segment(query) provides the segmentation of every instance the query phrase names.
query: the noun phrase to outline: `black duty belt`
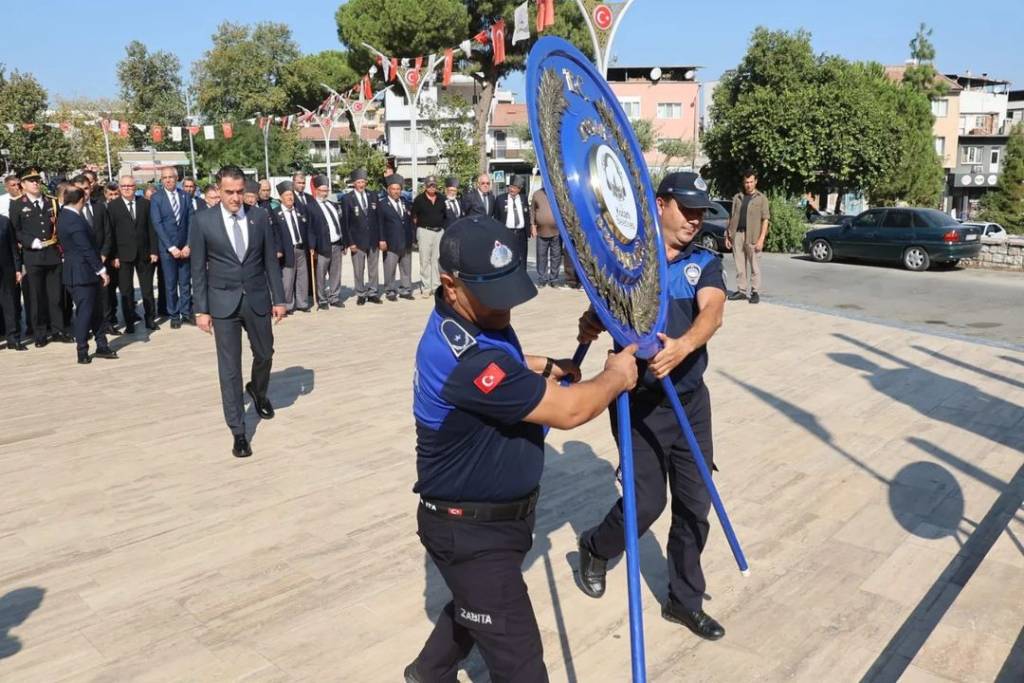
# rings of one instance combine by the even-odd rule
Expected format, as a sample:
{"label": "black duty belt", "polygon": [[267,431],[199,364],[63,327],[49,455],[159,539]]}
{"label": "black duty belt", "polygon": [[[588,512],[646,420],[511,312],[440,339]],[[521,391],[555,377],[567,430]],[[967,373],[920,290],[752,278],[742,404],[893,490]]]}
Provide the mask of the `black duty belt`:
{"label": "black duty belt", "polygon": [[454,502],[425,498],[421,498],[420,502],[424,509],[436,515],[452,519],[457,519],[488,522],[522,520],[534,512],[539,495],[539,487],[525,498],[515,501],[499,503],[473,502]]}

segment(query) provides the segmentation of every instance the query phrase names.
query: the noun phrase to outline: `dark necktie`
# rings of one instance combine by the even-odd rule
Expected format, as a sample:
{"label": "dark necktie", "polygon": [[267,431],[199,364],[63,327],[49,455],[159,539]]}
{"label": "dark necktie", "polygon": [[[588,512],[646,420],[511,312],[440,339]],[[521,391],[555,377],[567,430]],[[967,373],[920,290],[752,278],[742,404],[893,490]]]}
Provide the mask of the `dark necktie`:
{"label": "dark necktie", "polygon": [[93,213],[91,204],[87,202],[84,206],[84,214],[86,219],[90,226],[94,226]]}
{"label": "dark necktie", "polygon": [[240,221],[240,217],[236,214],[232,214],[234,242],[234,248],[237,256],[240,262],[244,261],[245,253],[245,245]]}
{"label": "dark necktie", "polygon": [[296,227],[295,226],[295,220],[294,209],[286,211],[286,221],[288,222],[289,230],[292,236],[293,246],[298,245],[301,241]]}
{"label": "dark necktie", "polygon": [[367,206],[365,196],[365,194],[359,191],[358,196],[359,204],[364,212],[367,210]]}
{"label": "dark necktie", "polygon": [[134,207],[134,202],[129,202],[128,205],[129,212],[133,222],[135,221],[136,217]]}

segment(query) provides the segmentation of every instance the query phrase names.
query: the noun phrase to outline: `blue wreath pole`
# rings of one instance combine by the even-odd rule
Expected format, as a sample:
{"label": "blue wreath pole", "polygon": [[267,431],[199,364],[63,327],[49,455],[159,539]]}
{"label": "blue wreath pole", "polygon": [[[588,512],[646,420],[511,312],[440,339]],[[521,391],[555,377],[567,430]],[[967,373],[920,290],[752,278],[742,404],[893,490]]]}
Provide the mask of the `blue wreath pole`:
{"label": "blue wreath pole", "polygon": [[646,683],[646,672],[643,623],[638,544],[638,531],[634,480],[630,406],[628,392],[624,392],[617,397],[616,402],[622,481],[625,536],[632,671],[634,683]]}
{"label": "blue wreath pole", "polygon": [[664,392],[669,399],[699,472],[711,499],[713,505],[740,571],[744,575],[749,574],[749,567],[713,480],[712,476],[688,419],[670,378],[666,376],[661,381]]}

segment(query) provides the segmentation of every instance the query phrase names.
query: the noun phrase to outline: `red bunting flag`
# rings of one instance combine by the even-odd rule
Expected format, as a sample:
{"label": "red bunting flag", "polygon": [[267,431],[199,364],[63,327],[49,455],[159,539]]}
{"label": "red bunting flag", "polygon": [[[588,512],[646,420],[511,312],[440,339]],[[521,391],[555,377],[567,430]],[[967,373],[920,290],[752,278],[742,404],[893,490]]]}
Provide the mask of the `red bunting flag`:
{"label": "red bunting flag", "polygon": [[101,120],[101,125],[102,129],[105,134],[109,132],[110,126],[110,122],[109,120],[105,118]]}
{"label": "red bunting flag", "polygon": [[164,130],[162,126],[157,125],[153,125],[151,128],[151,135],[153,142],[158,143],[163,141],[164,134]]}
{"label": "red bunting flag", "polygon": [[478,43],[482,45],[486,45],[489,41],[489,35],[487,30],[485,29],[476,34],[473,39]]}
{"label": "red bunting flag", "polygon": [[415,64],[414,69],[418,72],[421,70],[423,62],[423,56],[419,56],[415,58]]}
{"label": "red bunting flag", "polygon": [[537,0],[538,6],[536,23],[537,31],[540,32],[549,26],[555,25],[555,17],[554,0]]}
{"label": "red bunting flag", "polygon": [[35,129],[36,125],[35,123],[24,123],[23,125],[22,123],[22,128],[26,131],[31,132]]}
{"label": "red bunting flag", "polygon": [[60,129],[64,132],[66,133],[70,131],[71,127],[70,123],[65,121],[60,123]]}
{"label": "red bunting flag", "polygon": [[389,80],[392,81],[396,79],[398,74],[398,58],[392,57],[390,61],[390,69]]}
{"label": "red bunting flag", "polygon": [[362,86],[363,84],[362,93],[363,97],[367,100],[373,100],[373,93],[370,78],[367,74],[363,79]]}
{"label": "red bunting flag", "polygon": [[233,128],[232,123],[226,122],[221,124],[224,139],[225,138],[232,138],[233,134]]}
{"label": "red bunting flag", "polygon": [[121,138],[127,138],[129,133],[129,128],[130,124],[126,121],[120,121],[120,129],[119,134]]}
{"label": "red bunting flag", "polygon": [[450,85],[453,69],[453,48],[448,48],[445,52],[442,83],[444,87],[448,87]]}
{"label": "red bunting flag", "polygon": [[494,65],[502,64],[505,60],[505,24],[504,19],[499,19],[492,25],[491,32],[491,36],[493,48],[493,61]]}
{"label": "red bunting flag", "polygon": [[190,134],[194,136],[198,134],[200,127],[198,126],[189,126],[187,129],[189,130]]}

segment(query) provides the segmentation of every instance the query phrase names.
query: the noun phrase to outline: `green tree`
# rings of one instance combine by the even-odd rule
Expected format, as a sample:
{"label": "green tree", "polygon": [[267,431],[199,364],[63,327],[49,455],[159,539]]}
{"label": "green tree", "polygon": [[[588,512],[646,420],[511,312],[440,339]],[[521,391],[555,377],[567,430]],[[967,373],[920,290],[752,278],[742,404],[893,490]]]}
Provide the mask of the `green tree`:
{"label": "green tree", "polygon": [[914,90],[932,98],[943,96],[949,91],[948,84],[939,75],[934,66],[936,51],[930,39],[932,32],[922,21],[917,33],[909,44],[911,51],[912,62],[904,71],[903,82]]}
{"label": "green tree", "polygon": [[468,186],[478,171],[478,154],[473,142],[474,125],[471,104],[459,96],[446,94],[441,97],[436,105],[423,107],[424,132],[437,143],[439,162],[439,172],[457,177],[461,186]]}
{"label": "green tree", "polygon": [[354,170],[361,168],[366,169],[371,186],[378,186],[383,178],[387,162],[384,153],[361,138],[352,135],[344,144],[344,154],[332,171],[335,178],[340,180],[337,184],[340,184],[349,178]]}
{"label": "green tree", "polygon": [[284,110],[289,101],[289,94],[284,85],[286,71],[289,65],[299,59],[300,53],[288,26],[280,23],[263,22],[250,26],[223,22],[212,37],[213,46],[193,66],[192,73],[199,109],[203,115],[212,120],[253,118],[258,113],[275,113]]}
{"label": "green tree", "polygon": [[[257,168],[261,175],[264,168],[264,141],[263,132],[258,126],[248,125],[235,125],[231,139],[220,137],[208,141],[199,136],[195,140],[197,165],[202,169],[200,175],[211,173],[225,165],[232,164],[245,168]],[[296,129],[284,130],[279,127],[273,127],[269,134],[268,151],[270,171],[272,175],[285,175],[297,168],[305,167],[308,162],[308,146],[301,141]]]}
{"label": "green tree", "polygon": [[[427,3],[417,0],[350,0],[336,10],[339,40],[348,47],[354,68],[363,73],[374,60],[361,44],[366,42],[390,56],[403,57],[425,56],[455,46],[501,18],[506,20],[506,59],[501,65],[494,65],[490,50],[476,47],[470,60],[458,52],[461,71],[472,76],[480,87],[473,105],[475,126],[474,143],[478,151],[478,169],[484,169],[487,164],[485,141],[488,116],[498,82],[507,75],[525,69],[525,58],[530,42],[512,47],[511,42],[513,31],[510,23],[516,7],[522,0],[437,0]],[[556,5],[556,23],[546,32],[567,38],[592,57],[591,39],[575,3],[561,2]],[[531,23],[535,21],[535,6],[531,3]]]}
{"label": "green tree", "polygon": [[[10,132],[6,126],[0,125],[0,147],[9,149],[8,162],[16,169],[26,166],[35,166],[42,170],[57,173],[72,170],[74,160],[71,143],[60,130],[45,125],[44,113],[47,107],[47,93],[31,74],[14,71],[8,75],[0,64],[0,124],[13,123],[16,127]],[[33,130],[22,129],[21,124],[29,124]]]}
{"label": "green tree", "polygon": [[645,119],[636,119],[631,121],[632,126],[638,145],[645,154],[655,148],[656,141],[656,131],[652,121]]}
{"label": "green tree", "polygon": [[[166,51],[149,52],[146,46],[138,41],[132,41],[125,48],[125,56],[117,65],[117,75],[127,118],[131,121],[145,124],[180,125],[185,121],[186,109],[180,72],[181,66],[178,56]],[[131,144],[136,148],[153,143],[147,133],[131,128],[130,133]]]}
{"label": "green tree", "polygon": [[1024,235],[1024,124],[1018,123],[1011,131],[1007,144],[1002,173],[995,189],[985,194],[981,203],[981,216],[983,220],[999,223],[1010,232]]}
{"label": "green tree", "polygon": [[302,107],[313,110],[326,98],[329,93],[322,86],[326,85],[341,93],[357,83],[359,77],[349,64],[346,53],[336,50],[327,50],[319,53],[304,56],[288,64],[283,71],[282,85],[287,95],[287,109],[294,111]]}
{"label": "green tree", "polygon": [[[126,118],[125,105],[119,101],[101,98],[58,99],[51,120],[58,123],[65,122],[71,124],[71,131],[67,138],[70,143],[74,167],[83,167],[88,164],[95,164],[106,171],[106,151],[103,132],[98,120],[104,118],[122,120]],[[132,146],[130,140],[115,134],[110,134],[109,139],[112,169],[116,172],[119,166],[119,152]]]}

